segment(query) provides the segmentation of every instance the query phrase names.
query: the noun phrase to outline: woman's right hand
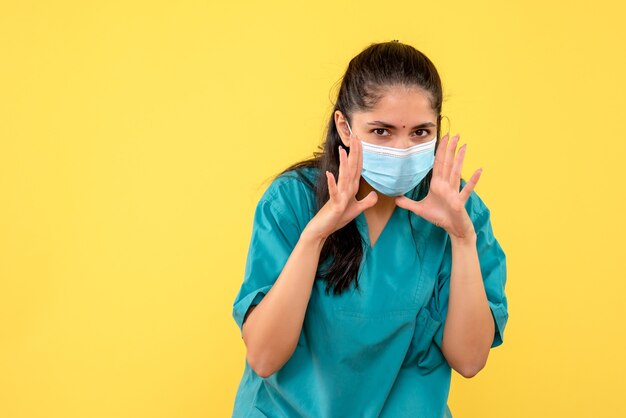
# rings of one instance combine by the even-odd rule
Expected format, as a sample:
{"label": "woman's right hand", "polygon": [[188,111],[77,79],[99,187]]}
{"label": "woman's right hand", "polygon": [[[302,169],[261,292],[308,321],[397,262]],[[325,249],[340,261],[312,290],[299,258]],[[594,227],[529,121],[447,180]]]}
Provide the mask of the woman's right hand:
{"label": "woman's right hand", "polygon": [[350,145],[350,156],[343,147],[339,146],[340,163],[337,183],[332,172],[326,171],[329,193],[329,199],[307,225],[305,230],[315,236],[325,239],[337,230],[343,227],[362,212],[376,204],[378,197],[375,191],[371,191],[367,196],[360,201],[355,198],[359,189],[362,167],[362,141],[353,135]]}

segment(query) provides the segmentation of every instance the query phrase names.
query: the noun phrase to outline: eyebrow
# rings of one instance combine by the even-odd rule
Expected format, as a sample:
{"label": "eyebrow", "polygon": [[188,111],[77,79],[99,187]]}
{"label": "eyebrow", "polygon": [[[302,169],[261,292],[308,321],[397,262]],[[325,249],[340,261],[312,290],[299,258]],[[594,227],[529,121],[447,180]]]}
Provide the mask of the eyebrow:
{"label": "eyebrow", "polygon": [[[366,123],[369,125],[377,125],[382,126],[386,128],[396,129],[396,127],[386,122],[375,120],[377,121],[373,121]],[[412,129],[422,128],[427,127],[436,127],[435,123],[430,122],[426,122],[424,123],[423,123],[413,127]]]}

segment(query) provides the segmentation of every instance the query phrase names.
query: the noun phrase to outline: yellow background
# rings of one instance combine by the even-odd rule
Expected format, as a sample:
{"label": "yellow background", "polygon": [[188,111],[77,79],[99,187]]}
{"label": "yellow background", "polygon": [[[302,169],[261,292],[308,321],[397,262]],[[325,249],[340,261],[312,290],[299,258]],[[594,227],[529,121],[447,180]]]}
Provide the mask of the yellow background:
{"label": "yellow background", "polygon": [[624,184],[626,75],[624,8],[618,1],[460,1],[238,2],[74,1],[40,2],[3,0],[0,11],[0,417],[38,417],[229,417],[246,354],[230,310],[241,283],[254,208],[270,177],[289,164],[310,155],[320,143],[338,81],[350,59],[371,43],[398,39],[425,52],[436,64],[444,81],[444,113],[468,147],[463,176],[485,167],[476,189],[492,211],[493,228],[507,255],[509,318],[503,345],[491,351],[487,367],[470,380],[454,372],[449,402],[455,417],[625,417],[624,385],[626,341]]}

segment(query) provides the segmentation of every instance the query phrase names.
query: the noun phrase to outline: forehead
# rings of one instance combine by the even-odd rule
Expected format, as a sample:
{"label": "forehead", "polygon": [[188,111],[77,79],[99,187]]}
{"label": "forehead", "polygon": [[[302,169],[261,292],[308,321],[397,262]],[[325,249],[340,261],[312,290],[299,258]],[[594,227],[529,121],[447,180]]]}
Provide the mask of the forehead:
{"label": "forehead", "polygon": [[355,113],[355,116],[362,120],[373,117],[378,117],[383,118],[389,122],[403,123],[407,124],[420,123],[429,121],[436,122],[436,114],[432,107],[429,93],[421,89],[415,88],[408,88],[400,86],[395,86],[384,89],[381,93],[381,97],[371,110]]}

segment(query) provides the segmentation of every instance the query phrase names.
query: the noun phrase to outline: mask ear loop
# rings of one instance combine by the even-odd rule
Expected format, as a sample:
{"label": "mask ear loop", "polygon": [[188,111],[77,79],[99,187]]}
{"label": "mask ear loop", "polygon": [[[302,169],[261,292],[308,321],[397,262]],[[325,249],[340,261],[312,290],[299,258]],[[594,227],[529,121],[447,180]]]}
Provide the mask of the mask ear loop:
{"label": "mask ear loop", "polygon": [[[439,139],[440,139],[447,134],[449,135],[450,131],[451,125],[450,119],[446,116],[445,115],[441,115],[440,118],[440,122],[445,117],[448,121],[448,128],[447,133],[443,134]],[[441,130],[441,124],[440,126],[440,132]]]}
{"label": "mask ear loop", "polygon": [[349,123],[346,117],[346,123],[348,127],[350,133],[350,137],[354,136],[353,135],[353,132],[352,131]]}

